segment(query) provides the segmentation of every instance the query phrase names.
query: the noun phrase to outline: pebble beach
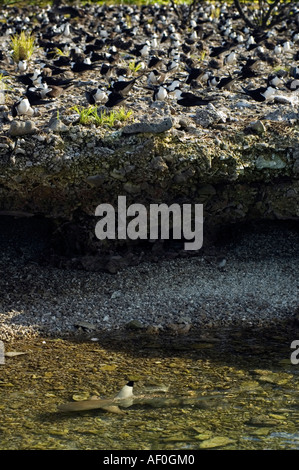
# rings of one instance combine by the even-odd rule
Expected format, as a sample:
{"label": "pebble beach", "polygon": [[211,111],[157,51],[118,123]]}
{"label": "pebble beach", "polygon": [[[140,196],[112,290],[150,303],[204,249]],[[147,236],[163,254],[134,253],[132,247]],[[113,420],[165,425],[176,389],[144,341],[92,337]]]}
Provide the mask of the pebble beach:
{"label": "pebble beach", "polygon": [[208,249],[191,257],[181,257],[156,263],[145,261],[133,267],[128,267],[113,274],[72,269],[68,270],[38,263],[39,254],[44,248],[43,228],[31,232],[30,223],[16,219],[2,217],[0,270],[2,274],[0,281],[0,340],[6,341],[37,336],[75,336],[83,331],[90,338],[101,338],[101,332],[125,331],[129,328],[154,334],[165,332],[172,334],[187,334],[193,330],[247,326],[262,327],[292,322],[298,315],[298,290],[299,268],[298,259],[299,233],[296,227],[272,224],[246,230],[237,235],[234,240]]}

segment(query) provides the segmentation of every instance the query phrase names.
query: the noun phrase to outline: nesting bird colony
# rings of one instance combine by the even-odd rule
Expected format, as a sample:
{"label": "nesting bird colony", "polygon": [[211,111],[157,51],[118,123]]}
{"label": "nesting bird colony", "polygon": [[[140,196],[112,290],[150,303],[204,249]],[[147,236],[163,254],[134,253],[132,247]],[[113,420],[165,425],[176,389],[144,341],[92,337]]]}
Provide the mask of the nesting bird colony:
{"label": "nesting bird colony", "polygon": [[[171,6],[157,4],[145,6],[121,5],[96,5],[48,7],[44,8],[31,7],[27,9],[9,8],[2,10],[0,20],[1,126],[3,131],[9,128],[11,121],[29,119],[35,122],[41,132],[47,128],[50,118],[56,115],[68,125],[79,122],[78,110],[94,106],[107,112],[122,106],[131,111],[135,122],[161,117],[183,118],[195,120],[194,133],[198,127],[207,127],[211,123],[230,125],[252,117],[272,115],[274,120],[283,120],[287,109],[287,121],[294,123],[298,118],[299,68],[299,6],[295,1],[289,18],[268,30],[257,32],[246,27],[233,5],[200,3],[187,20],[182,22]],[[14,57],[11,38],[23,31],[34,39],[33,54],[24,59]]]}

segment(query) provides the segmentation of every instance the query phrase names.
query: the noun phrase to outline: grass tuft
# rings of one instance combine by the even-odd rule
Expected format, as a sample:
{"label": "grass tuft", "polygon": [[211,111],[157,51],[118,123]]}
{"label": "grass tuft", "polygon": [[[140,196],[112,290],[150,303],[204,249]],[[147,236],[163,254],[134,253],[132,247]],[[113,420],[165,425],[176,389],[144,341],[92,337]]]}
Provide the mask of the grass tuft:
{"label": "grass tuft", "polygon": [[102,111],[98,114],[97,106],[90,106],[86,108],[82,107],[75,106],[71,108],[79,115],[79,123],[83,125],[89,125],[94,124],[97,126],[101,126],[114,127],[116,124],[116,122],[124,122],[128,120],[132,115],[132,111],[127,111],[123,106],[117,110],[112,110],[108,112],[106,110]]}
{"label": "grass tuft", "polygon": [[21,33],[11,36],[11,45],[13,53],[12,52],[12,57],[15,63],[17,63],[21,60],[29,60],[32,55],[34,51],[35,45],[34,46],[35,38],[32,34],[21,31]]}

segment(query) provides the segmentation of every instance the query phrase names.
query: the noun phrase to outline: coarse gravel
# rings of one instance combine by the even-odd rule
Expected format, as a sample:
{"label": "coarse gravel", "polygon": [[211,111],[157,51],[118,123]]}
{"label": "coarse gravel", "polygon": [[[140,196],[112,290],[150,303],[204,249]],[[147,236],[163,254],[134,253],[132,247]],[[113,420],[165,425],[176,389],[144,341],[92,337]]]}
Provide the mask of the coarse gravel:
{"label": "coarse gravel", "polygon": [[298,306],[299,265],[298,260],[299,233],[298,227],[271,223],[244,230],[235,229],[235,236],[206,250],[196,256],[163,261],[155,263],[145,261],[134,267],[128,267],[113,275],[108,273],[59,268],[38,264],[36,255],[44,250],[46,228],[40,227],[31,232],[30,221],[1,217],[0,256],[0,339],[4,341],[41,335],[59,336],[77,335],[79,323],[86,322],[91,337],[99,338],[102,330],[111,332],[129,327],[142,328],[157,332],[169,329],[188,332],[189,328],[229,327],[234,325],[263,326],[284,321],[295,317]]}

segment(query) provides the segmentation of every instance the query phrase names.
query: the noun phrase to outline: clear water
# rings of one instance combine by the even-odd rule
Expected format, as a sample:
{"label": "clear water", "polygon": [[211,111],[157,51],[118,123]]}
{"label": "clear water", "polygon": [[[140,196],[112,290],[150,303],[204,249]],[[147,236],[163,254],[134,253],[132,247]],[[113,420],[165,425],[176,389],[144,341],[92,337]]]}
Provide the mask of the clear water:
{"label": "clear water", "polygon": [[[292,365],[290,343],[299,337],[298,328],[293,324],[284,328],[254,329],[228,331],[191,332],[184,336],[154,336],[144,333],[129,332],[125,335],[103,335],[99,342],[93,342],[86,336],[75,341],[46,338],[37,338],[30,341],[17,341],[7,347],[7,352],[23,352],[27,354],[4,358],[6,363],[0,366],[0,450],[54,449],[95,450],[156,450],[239,449],[299,449],[299,365]],[[144,394],[151,399],[144,404],[137,403],[117,414],[101,410],[93,410],[68,413],[57,410],[57,405],[80,398],[85,399],[92,395],[112,398],[128,379],[136,380],[134,395]],[[169,387],[167,392],[149,391],[148,386]]]}

